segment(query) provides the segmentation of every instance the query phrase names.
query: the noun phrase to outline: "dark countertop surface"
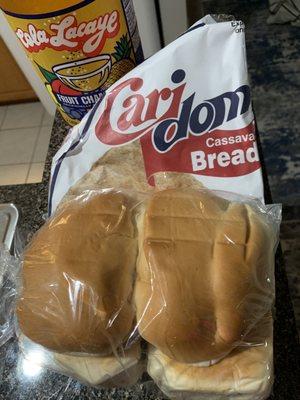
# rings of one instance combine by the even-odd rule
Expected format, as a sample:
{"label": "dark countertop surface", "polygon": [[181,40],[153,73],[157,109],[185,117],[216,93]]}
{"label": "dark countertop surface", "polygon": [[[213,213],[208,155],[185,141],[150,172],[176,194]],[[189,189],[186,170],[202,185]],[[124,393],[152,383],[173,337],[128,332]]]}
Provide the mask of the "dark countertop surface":
{"label": "dark countertop surface", "polygon": [[[0,349],[0,399],[11,400],[41,399],[45,400],[56,399],[93,399],[97,398],[108,399],[132,399],[159,400],[164,398],[150,385],[137,386],[134,390],[128,389],[119,389],[101,390],[87,387],[72,379],[48,370],[42,371],[38,374],[30,373],[30,368],[24,369],[24,360],[19,352],[16,338],[13,338]],[[287,282],[281,250],[279,249],[276,256],[276,302],[274,328],[274,352],[275,376],[274,391],[269,399],[284,400],[297,400],[299,392],[299,369],[297,351],[299,344],[294,315]],[[7,202],[13,202],[18,208],[20,212],[19,231],[24,244],[31,236],[43,223],[47,210],[47,202],[48,184],[50,173],[51,159],[60,146],[67,132],[67,128],[60,116],[57,116],[54,125],[42,183],[0,187],[0,203]],[[265,176],[266,198],[270,200],[269,186]]]}

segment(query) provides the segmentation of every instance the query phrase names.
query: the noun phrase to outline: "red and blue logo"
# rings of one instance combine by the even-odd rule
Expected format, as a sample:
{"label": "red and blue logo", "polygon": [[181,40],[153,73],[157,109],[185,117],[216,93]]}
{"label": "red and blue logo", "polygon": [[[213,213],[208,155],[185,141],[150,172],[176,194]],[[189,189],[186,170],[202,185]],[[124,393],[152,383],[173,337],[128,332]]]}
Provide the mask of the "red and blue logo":
{"label": "red and blue logo", "polygon": [[178,69],[171,76],[171,88],[155,89],[145,94],[144,82],[142,78],[129,78],[113,88],[103,101],[105,101],[104,107],[95,129],[96,136],[102,143],[112,146],[119,146],[140,139],[144,157],[146,173],[149,178],[156,172],[167,171],[181,172],[224,177],[233,177],[247,174],[260,168],[260,164],[256,144],[255,127],[254,121],[242,129],[230,130],[221,129],[223,125],[241,116],[249,111],[251,106],[250,89],[248,85],[243,85],[234,90],[223,93],[200,103],[196,103],[196,91],[185,98],[184,94],[187,90],[186,75],[184,70]]}

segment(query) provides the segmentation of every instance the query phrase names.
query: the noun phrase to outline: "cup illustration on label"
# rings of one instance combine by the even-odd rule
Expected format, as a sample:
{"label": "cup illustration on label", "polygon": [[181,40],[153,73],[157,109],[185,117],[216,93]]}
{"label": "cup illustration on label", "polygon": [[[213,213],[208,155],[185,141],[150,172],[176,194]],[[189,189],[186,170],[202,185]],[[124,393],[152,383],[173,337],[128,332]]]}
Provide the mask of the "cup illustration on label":
{"label": "cup illustration on label", "polygon": [[102,55],[90,58],[82,59],[78,61],[71,62],[57,65],[53,67],[53,72],[61,81],[72,89],[87,92],[93,91],[97,89],[105,83],[111,71],[112,64],[110,54],[102,54]]}
{"label": "cup illustration on label", "polygon": [[131,57],[131,53],[132,49],[130,41],[127,35],[123,35],[114,48],[114,53],[110,54],[103,54],[96,56],[83,58],[84,54],[80,51],[70,52],[68,58],[67,62],[53,66],[51,71],[47,70],[37,63],[36,64],[46,81],[46,88],[60,111],[70,116],[69,117],[78,121],[81,120],[87,111],[87,106],[90,108],[98,101],[103,98],[105,91],[125,74],[134,68],[135,64]]}

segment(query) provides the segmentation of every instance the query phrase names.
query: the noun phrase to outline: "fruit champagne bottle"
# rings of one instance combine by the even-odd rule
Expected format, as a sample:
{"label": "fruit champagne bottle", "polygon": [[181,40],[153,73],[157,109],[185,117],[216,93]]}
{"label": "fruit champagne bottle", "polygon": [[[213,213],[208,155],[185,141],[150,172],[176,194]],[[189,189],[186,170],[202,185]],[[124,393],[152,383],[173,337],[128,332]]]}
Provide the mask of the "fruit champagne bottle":
{"label": "fruit champagne bottle", "polygon": [[132,0],[44,0],[0,0],[0,5],[17,37],[40,77],[44,82],[46,89],[66,121],[71,125],[77,124],[94,104],[103,98],[105,91],[109,87],[143,60],[143,54]]}

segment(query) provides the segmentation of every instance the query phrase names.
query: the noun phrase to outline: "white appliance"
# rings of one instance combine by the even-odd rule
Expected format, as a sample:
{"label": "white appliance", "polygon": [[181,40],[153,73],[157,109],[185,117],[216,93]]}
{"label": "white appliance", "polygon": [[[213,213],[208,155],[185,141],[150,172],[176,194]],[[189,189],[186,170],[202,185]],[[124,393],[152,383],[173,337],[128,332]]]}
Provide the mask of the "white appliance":
{"label": "white appliance", "polygon": [[184,32],[188,28],[187,15],[187,9],[186,0],[133,0],[138,22],[139,30],[142,41],[145,57],[147,58],[160,49],[162,45],[168,44]]}

